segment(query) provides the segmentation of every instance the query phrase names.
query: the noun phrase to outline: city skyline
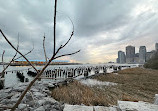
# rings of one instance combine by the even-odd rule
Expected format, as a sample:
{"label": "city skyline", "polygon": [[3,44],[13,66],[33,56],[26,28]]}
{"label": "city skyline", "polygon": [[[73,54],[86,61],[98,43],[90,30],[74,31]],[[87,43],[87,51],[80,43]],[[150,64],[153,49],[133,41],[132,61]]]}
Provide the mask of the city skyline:
{"label": "city skyline", "polygon": [[[155,47],[153,48],[156,48],[150,51],[147,51],[147,50],[146,46],[139,46],[139,52],[135,52],[135,46],[129,45],[125,47],[125,52],[121,50],[118,51],[118,58],[116,60],[117,63],[138,63],[143,64],[148,61],[148,60],[152,58],[156,51],[158,51],[158,43],[155,43]],[[126,52],[126,56],[125,54]]]}

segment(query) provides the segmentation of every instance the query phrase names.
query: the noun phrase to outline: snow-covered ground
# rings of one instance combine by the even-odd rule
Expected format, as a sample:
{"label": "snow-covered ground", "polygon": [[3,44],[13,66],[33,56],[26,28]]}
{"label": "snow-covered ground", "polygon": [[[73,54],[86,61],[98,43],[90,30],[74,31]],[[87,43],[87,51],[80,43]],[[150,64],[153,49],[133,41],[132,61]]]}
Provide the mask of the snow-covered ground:
{"label": "snow-covered ground", "polygon": [[84,80],[81,80],[80,82],[85,85],[93,87],[91,86],[110,86],[117,85],[117,83],[109,82],[105,82],[99,81],[95,79],[88,79]]}
{"label": "snow-covered ground", "polygon": [[117,108],[115,107],[111,107],[97,106],[90,106],[76,105],[70,105],[66,104],[63,111],[117,111]]}
{"label": "snow-covered ground", "polygon": [[63,111],[158,111],[158,105],[153,104],[145,102],[139,101],[139,102],[123,101],[118,101],[118,105],[116,106],[107,107],[101,106],[90,106],[74,105],[70,105],[66,104]]}
{"label": "snow-covered ground", "polygon": [[121,110],[122,111],[158,111],[158,105],[153,104],[146,102],[141,101],[137,102],[125,101],[118,101],[118,105]]}

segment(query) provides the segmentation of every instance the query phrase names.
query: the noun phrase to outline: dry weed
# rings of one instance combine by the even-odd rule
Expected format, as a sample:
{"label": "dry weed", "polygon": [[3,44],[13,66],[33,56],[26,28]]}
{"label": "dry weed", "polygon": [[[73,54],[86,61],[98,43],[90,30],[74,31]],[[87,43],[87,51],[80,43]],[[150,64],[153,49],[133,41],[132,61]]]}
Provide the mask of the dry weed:
{"label": "dry weed", "polygon": [[116,83],[120,83],[116,86],[112,86],[106,87],[108,86],[94,87],[89,87],[84,85],[77,81],[75,81],[67,86],[63,86],[52,90],[52,96],[59,101],[61,101],[65,103],[74,104],[96,105],[105,105],[103,106],[115,105],[117,104],[117,100],[132,101],[142,101],[153,102],[153,98],[156,93],[158,93],[158,71],[156,70],[145,69],[139,68],[130,68],[132,69],[127,69],[120,71],[118,75],[112,74],[100,75],[93,78],[102,81],[107,81]]}

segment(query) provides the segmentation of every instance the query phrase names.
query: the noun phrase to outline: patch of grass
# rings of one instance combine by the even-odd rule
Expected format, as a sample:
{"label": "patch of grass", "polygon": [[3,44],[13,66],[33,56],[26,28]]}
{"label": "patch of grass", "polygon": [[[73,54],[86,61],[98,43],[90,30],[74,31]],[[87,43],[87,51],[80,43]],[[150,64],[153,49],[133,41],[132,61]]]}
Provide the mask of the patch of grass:
{"label": "patch of grass", "polygon": [[68,86],[64,86],[57,88],[53,90],[52,89],[52,94],[53,98],[57,99],[55,100],[61,101],[65,103],[73,104],[77,104],[94,105],[106,105],[106,106],[108,105],[106,101],[106,97],[99,93],[95,93],[95,91],[93,91],[90,87],[83,85],[79,82],[78,81],[74,81],[74,82],[69,84]]}
{"label": "patch of grass", "polygon": [[115,86],[108,86],[110,87],[104,86],[99,86],[89,87],[84,85],[77,81],[75,81],[67,86],[63,86],[52,90],[52,96],[57,100],[65,103],[74,104],[96,105],[105,105],[103,106],[115,105],[117,104],[117,100],[132,101],[140,101],[153,102],[153,98],[156,93],[158,93],[158,71],[156,70],[145,69],[139,68],[134,68],[130,69],[126,69],[121,71],[120,70],[118,75],[112,74],[101,75],[93,77],[93,79],[96,79],[100,81],[107,81],[117,83],[119,84]]}
{"label": "patch of grass", "polygon": [[137,98],[137,100],[142,101],[153,102],[153,98],[156,93],[158,93],[158,71],[156,70],[147,69],[139,68],[132,68],[130,69],[126,69],[121,71],[120,70],[118,75],[111,74],[103,75],[95,77],[95,79],[103,81],[107,81],[119,83],[119,86],[118,84],[117,89],[127,94],[129,94],[129,96],[133,98]]}

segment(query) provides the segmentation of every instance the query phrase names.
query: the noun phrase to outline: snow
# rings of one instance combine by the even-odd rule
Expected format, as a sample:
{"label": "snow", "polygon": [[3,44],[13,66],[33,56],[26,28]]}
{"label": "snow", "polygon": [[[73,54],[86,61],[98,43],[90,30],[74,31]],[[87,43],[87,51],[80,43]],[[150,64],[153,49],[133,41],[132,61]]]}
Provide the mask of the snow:
{"label": "snow", "polygon": [[62,111],[93,111],[93,106],[87,106],[73,105],[65,105],[64,110]]}
{"label": "snow", "polygon": [[158,105],[158,94],[155,94],[155,99],[154,104]]}
{"label": "snow", "polygon": [[118,75],[118,73],[117,73],[113,73],[111,74]]}
{"label": "snow", "polygon": [[149,103],[140,101],[138,102],[123,101],[118,101],[118,105],[121,110],[122,111],[128,111],[126,110],[131,111],[158,111],[158,105],[156,105]]}
{"label": "snow", "polygon": [[99,81],[95,79],[85,79],[87,80],[82,80],[80,81],[82,85],[83,84],[88,86],[92,86],[90,87],[95,86],[110,86],[117,85],[117,83],[109,82],[105,82]]}
{"label": "snow", "polygon": [[116,111],[118,110],[114,107],[110,107],[98,106],[89,106],[75,105],[70,105],[66,104],[63,111]]}

